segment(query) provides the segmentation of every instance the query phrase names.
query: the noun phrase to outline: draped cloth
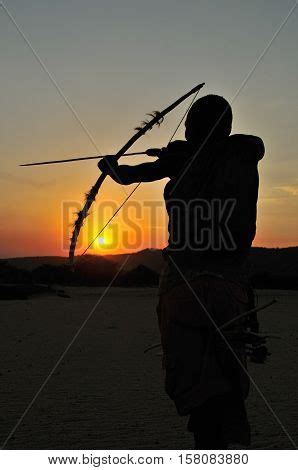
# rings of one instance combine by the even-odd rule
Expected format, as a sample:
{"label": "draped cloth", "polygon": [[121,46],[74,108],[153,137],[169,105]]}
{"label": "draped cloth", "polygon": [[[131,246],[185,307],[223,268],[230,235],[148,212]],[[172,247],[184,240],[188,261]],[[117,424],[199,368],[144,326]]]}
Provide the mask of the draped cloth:
{"label": "draped cloth", "polygon": [[[234,356],[229,348],[218,332],[214,324],[218,327],[250,308],[250,295],[247,287],[211,274],[205,274],[190,282],[196,296],[186,283],[181,284],[160,296],[157,311],[162,344],[164,355],[163,363],[166,371],[165,385],[166,391],[175,404],[179,415],[186,415],[212,397],[232,392],[245,399],[249,390],[249,381],[245,372],[246,362],[245,345],[237,340],[238,334],[244,327],[243,321],[235,323],[232,329],[224,333],[238,360]],[[200,299],[206,310],[202,308],[196,297]]]}

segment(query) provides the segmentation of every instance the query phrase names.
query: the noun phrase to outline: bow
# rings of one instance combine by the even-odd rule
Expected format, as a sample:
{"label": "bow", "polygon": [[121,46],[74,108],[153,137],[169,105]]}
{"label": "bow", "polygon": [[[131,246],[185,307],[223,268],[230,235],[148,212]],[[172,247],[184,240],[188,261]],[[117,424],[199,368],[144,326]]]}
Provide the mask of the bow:
{"label": "bow", "polygon": [[[193,94],[197,94],[204,85],[204,83],[201,83],[160,112],[156,111],[149,115],[153,118],[150,121],[142,123],[142,127],[136,128],[137,131],[119,151],[112,158],[116,161],[141,137],[148,131],[152,129],[155,124],[160,125],[166,115],[174,109],[181,103]],[[101,186],[106,178],[106,174],[102,173],[99,177],[86,196],[85,204],[81,211],[78,212],[76,221],[75,222],[70,242],[69,255],[69,260],[72,265],[74,261],[75,250],[78,238],[85,219],[87,218],[89,209],[96,198]],[[138,184],[128,196],[112,217],[117,213],[137,188]],[[171,138],[171,141],[180,126],[183,119],[183,117]],[[101,230],[97,236],[101,233],[110,221],[110,219]],[[93,242],[92,241],[83,254],[86,252]]]}

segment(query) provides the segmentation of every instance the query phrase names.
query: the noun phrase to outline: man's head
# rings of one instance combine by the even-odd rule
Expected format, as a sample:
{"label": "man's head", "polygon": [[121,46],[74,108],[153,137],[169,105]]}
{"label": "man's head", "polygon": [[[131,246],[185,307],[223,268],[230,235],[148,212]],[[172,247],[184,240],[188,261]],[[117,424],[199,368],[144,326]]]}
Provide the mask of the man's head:
{"label": "man's head", "polygon": [[232,122],[233,116],[231,107],[227,101],[222,97],[217,95],[208,95],[199,99],[193,104],[188,113],[185,124],[185,134],[186,140],[193,144],[198,144],[208,138],[208,141],[216,141],[221,139],[230,135],[232,127]]}

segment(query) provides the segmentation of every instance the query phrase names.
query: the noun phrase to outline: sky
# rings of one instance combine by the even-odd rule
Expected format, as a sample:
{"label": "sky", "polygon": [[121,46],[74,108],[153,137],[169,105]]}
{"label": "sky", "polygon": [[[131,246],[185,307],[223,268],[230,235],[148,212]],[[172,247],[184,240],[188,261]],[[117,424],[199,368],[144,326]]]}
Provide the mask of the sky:
{"label": "sky", "polygon": [[[85,193],[95,182],[99,174],[95,161],[70,164],[23,168],[17,165],[25,162],[66,158],[74,156],[114,153],[127,141],[148,112],[165,107],[200,82],[207,82],[200,95],[216,93],[233,102],[234,121],[233,132],[258,135],[265,141],[266,153],[260,165],[260,191],[256,246],[281,247],[298,245],[298,184],[297,143],[298,7],[276,36],[277,31],[293,6],[295,0],[183,0],[72,0],[6,0],[0,10],[1,73],[0,153],[1,157],[0,180],[0,257],[48,255],[66,255],[74,211],[79,209]],[[142,184],[128,206],[94,244],[89,252],[95,254],[113,253],[165,246],[167,237],[167,220],[163,203],[164,181]],[[108,218],[112,209],[119,205],[133,186],[123,187],[107,179],[97,199],[79,242],[78,252],[82,252]],[[189,100],[171,113],[163,124],[138,141],[132,150],[165,146],[187,107]],[[126,163],[141,163],[144,157],[126,158]],[[182,125],[175,138],[183,138]],[[34,52],[29,47],[22,35],[27,38]],[[267,53],[257,62],[265,48]],[[58,85],[60,94],[52,81]],[[244,87],[242,82],[249,77]]]}

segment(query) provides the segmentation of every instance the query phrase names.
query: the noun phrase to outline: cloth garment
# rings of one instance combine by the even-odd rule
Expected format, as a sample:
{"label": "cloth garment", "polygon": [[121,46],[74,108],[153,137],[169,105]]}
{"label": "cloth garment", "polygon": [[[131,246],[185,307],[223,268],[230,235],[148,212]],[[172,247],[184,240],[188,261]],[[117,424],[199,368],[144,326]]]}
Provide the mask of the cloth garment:
{"label": "cloth garment", "polygon": [[222,325],[250,308],[250,295],[249,290],[246,286],[218,277],[207,274],[191,282],[191,287],[206,309],[210,318],[201,306],[188,285],[184,282],[160,296],[157,311],[162,344],[164,355],[163,362],[166,374],[165,381],[166,391],[175,404],[179,415],[187,415],[211,399],[229,393],[235,394],[244,400],[248,396],[249,386],[249,380],[245,372],[246,364],[245,345],[237,339],[244,328],[244,320],[238,321],[228,331],[224,330],[224,334],[228,339],[230,346],[236,355],[237,360],[216,329]]}

